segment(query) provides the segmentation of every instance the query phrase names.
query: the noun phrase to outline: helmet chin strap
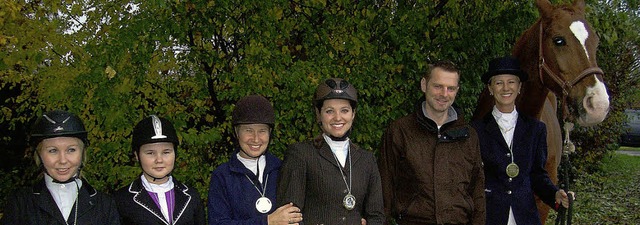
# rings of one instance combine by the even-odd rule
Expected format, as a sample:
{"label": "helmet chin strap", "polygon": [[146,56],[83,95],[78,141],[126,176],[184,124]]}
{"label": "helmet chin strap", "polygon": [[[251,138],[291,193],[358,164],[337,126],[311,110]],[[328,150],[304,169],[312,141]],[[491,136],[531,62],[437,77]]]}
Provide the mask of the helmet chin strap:
{"label": "helmet chin strap", "polygon": [[80,171],[80,167],[77,172],[72,176],[68,179],[64,181],[57,180],[56,178],[55,178],[45,170],[45,173],[50,176],[53,180],[54,183],[67,184],[76,181],[79,177]]}
{"label": "helmet chin strap", "polygon": [[[156,182],[155,181],[163,179],[170,176],[171,175],[173,170],[166,174],[165,176],[161,177],[156,177],[148,173],[143,169],[142,170],[143,174],[145,174],[147,176],[152,178],[153,179],[152,182]],[[136,159],[138,159],[140,158],[136,155]],[[140,162],[140,167],[142,167],[142,166]],[[137,154],[139,153],[135,153]]]}
{"label": "helmet chin strap", "polygon": [[153,179],[152,182],[166,178],[170,176],[172,172],[170,172],[166,175],[162,177],[157,177],[153,176],[145,171],[143,169],[143,173],[147,176],[152,178]]}
{"label": "helmet chin strap", "polygon": [[334,141],[344,141],[349,137],[352,130],[353,129],[349,129],[344,135],[340,137],[336,137],[330,134],[328,134],[329,138]]}

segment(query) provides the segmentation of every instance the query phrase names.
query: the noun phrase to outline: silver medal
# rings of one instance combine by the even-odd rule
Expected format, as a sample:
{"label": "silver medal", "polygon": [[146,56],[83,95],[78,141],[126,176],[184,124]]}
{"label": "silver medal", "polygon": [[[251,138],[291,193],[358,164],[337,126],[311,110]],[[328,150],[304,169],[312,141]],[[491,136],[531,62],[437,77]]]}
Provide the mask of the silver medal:
{"label": "silver medal", "polygon": [[271,210],[272,206],[272,204],[270,200],[268,198],[264,197],[260,197],[256,202],[256,209],[261,213],[267,213]]}
{"label": "silver medal", "polygon": [[343,205],[347,210],[351,210],[355,208],[356,201],[355,196],[351,195],[352,194],[347,194],[343,199]]}

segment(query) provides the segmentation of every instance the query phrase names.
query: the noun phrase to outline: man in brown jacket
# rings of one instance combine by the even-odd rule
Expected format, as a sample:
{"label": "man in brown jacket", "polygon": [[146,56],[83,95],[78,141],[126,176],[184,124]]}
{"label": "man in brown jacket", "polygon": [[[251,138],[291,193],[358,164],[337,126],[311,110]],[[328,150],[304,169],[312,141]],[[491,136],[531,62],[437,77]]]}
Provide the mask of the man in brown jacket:
{"label": "man in brown jacket", "polygon": [[430,66],[429,70],[421,80],[421,89],[425,97],[416,107],[416,112],[400,118],[390,124],[383,137],[379,160],[379,169],[382,181],[385,214],[388,220],[393,220],[400,225],[419,224],[464,224],[485,225],[484,177],[477,135],[473,129],[465,122],[462,114],[452,106],[459,88],[459,70],[450,62],[442,61]]}

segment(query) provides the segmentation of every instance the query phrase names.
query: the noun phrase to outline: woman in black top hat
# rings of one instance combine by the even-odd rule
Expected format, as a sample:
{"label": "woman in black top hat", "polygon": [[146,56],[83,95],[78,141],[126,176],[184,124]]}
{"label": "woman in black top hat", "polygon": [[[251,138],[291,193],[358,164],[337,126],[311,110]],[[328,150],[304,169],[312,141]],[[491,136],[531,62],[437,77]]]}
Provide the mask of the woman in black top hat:
{"label": "woman in black top hat", "polygon": [[120,189],[114,195],[121,218],[121,223],[134,225],[141,224],[149,225],[156,224],[202,225],[206,224],[204,209],[199,193],[196,189],[180,182],[171,175],[175,165],[179,141],[174,126],[166,119],[153,115],[142,120],[134,127],[132,141],[132,152],[142,169],[142,174],[130,184]]}
{"label": "woman in black top hat", "polygon": [[87,132],[80,118],[70,112],[55,110],[45,113],[37,119],[31,131],[29,142],[33,151],[36,164],[42,169],[44,176],[33,186],[19,191],[8,196],[4,214],[0,220],[0,224],[5,225],[13,224],[20,225],[38,225],[45,224],[49,225],[102,224],[120,224],[118,214],[113,199],[102,193],[95,190],[86,180],[81,177],[81,173],[88,144]]}
{"label": "woman in black top hat", "polygon": [[481,119],[471,122],[479,137],[485,175],[486,213],[486,224],[497,225],[530,225],[541,224],[535,201],[534,193],[548,205],[555,207],[555,203],[560,203],[564,206],[568,207],[568,197],[564,190],[560,189],[553,184],[544,167],[547,155],[546,128],[541,121],[518,113],[515,104],[516,98],[520,93],[522,85],[528,78],[527,74],[521,70],[517,59],[508,56],[490,60],[489,69],[481,78],[494,98],[495,102],[492,112],[485,115]]}

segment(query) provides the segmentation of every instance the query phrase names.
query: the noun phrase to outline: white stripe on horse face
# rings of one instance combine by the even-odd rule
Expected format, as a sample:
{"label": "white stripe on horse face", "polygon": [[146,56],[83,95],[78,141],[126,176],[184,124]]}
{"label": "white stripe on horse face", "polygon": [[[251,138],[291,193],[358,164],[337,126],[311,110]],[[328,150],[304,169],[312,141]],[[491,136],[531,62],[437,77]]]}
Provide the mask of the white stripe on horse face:
{"label": "white stripe on horse face", "polygon": [[581,44],[585,52],[587,59],[589,59],[589,56],[585,45],[586,41],[589,36],[589,34],[583,22],[579,21],[575,21],[570,25],[570,29],[574,35],[578,40]]}

